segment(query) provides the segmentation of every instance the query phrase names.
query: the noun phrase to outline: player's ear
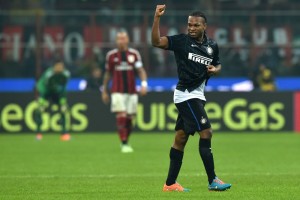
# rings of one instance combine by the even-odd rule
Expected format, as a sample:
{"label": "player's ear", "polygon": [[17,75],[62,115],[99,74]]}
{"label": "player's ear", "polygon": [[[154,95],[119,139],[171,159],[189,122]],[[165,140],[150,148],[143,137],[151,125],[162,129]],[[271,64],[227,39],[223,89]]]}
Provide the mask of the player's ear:
{"label": "player's ear", "polygon": [[205,31],[207,27],[207,23],[205,22],[204,22],[204,29]]}

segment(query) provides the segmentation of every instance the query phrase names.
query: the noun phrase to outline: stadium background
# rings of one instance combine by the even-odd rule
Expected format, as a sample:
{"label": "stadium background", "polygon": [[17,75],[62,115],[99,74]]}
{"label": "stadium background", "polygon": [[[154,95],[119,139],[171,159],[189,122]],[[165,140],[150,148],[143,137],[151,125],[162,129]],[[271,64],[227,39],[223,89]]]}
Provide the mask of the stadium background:
{"label": "stadium background", "polygon": [[[174,199],[217,199],[234,200],[247,199],[252,200],[299,199],[300,185],[299,157],[300,153],[300,129],[300,37],[299,16],[300,2],[296,0],[181,0],[0,0],[0,181],[0,199]],[[161,189],[166,177],[169,163],[168,153],[173,139],[173,131],[176,111],[172,101],[172,91],[176,82],[176,69],[173,54],[153,48],[149,42],[149,33],[156,4],[167,3],[167,11],[161,21],[162,33],[173,34],[185,30],[186,16],[191,10],[199,9],[205,12],[208,17],[208,34],[219,42],[223,70],[221,75],[210,80],[207,89],[208,102],[206,107],[214,129],[213,148],[217,173],[225,181],[234,184],[230,191],[223,193],[207,192],[207,178],[198,153],[198,136],[191,137],[185,151],[184,161],[178,181],[184,186],[192,189],[191,193],[162,193]],[[140,50],[149,78],[150,93],[145,97],[140,98],[135,130],[130,140],[135,152],[131,154],[121,154],[113,117],[106,105],[101,102],[99,87],[102,78],[105,54],[109,49],[114,48],[114,34],[118,27],[126,27],[132,40],[131,46]],[[48,112],[43,115],[44,121],[42,128],[45,133],[42,141],[35,141],[35,123],[31,114],[36,107],[34,86],[35,81],[46,68],[52,65],[55,59],[62,56],[72,74],[72,78],[68,86],[69,94],[70,114],[68,118],[72,140],[68,142],[59,141],[60,124],[56,106],[51,106]],[[261,64],[267,65],[275,79],[276,91],[266,92],[254,84]]]}
{"label": "stadium background", "polygon": [[[272,124],[279,124],[275,131],[290,130],[299,131],[299,108],[300,72],[300,27],[296,26],[299,16],[297,9],[300,5],[297,1],[287,0],[257,1],[246,2],[242,0],[198,1],[146,1],[114,1],[104,0],[100,1],[88,0],[63,1],[47,0],[6,1],[2,0],[0,16],[0,36],[1,66],[0,71],[1,111],[1,121],[0,132],[26,132],[34,130],[35,125],[28,124],[32,117],[28,107],[34,103],[34,82],[46,68],[52,65],[54,60],[62,56],[72,74],[72,79],[69,85],[71,108],[75,105],[79,104],[83,106],[78,112],[86,122],[82,122],[70,113],[70,122],[81,129],[72,128],[73,131],[114,131],[113,118],[108,115],[109,109],[100,102],[99,86],[101,85],[106,52],[110,49],[115,47],[114,39],[117,28],[127,28],[131,38],[131,46],[140,50],[145,67],[149,75],[149,87],[152,92],[145,98],[141,98],[139,110],[142,117],[137,119],[137,130],[160,131],[170,131],[175,119],[171,93],[176,83],[176,65],[172,53],[151,47],[150,42],[150,33],[153,14],[156,3],[165,3],[169,6],[167,12],[161,23],[162,34],[170,35],[185,31],[186,15],[195,5],[206,13],[209,24],[207,34],[218,42],[223,69],[221,75],[210,80],[207,90],[212,92],[207,94],[212,104],[219,106],[216,112],[212,105],[211,115],[221,116],[226,109],[226,105],[231,102],[235,104],[228,116],[234,125],[229,125],[222,119],[222,125],[218,130],[235,130],[233,126],[243,126],[237,130],[257,130],[261,131],[272,130]],[[275,79],[277,91],[272,92],[272,101],[269,94],[264,93],[254,82],[257,78],[260,64],[267,66],[271,71]],[[45,131],[58,131],[60,126],[51,120],[55,114],[55,108],[51,108],[50,116],[44,127]],[[246,125],[239,113],[244,113],[246,118],[253,116],[253,125]],[[274,104],[282,105],[271,111],[270,107]],[[250,93],[232,93],[228,91],[247,91]],[[276,114],[280,118],[272,118],[270,111]],[[171,124],[168,129],[164,122]],[[101,126],[97,121],[105,122]],[[248,102],[241,103],[241,99]],[[216,117],[216,121],[221,120]]]}

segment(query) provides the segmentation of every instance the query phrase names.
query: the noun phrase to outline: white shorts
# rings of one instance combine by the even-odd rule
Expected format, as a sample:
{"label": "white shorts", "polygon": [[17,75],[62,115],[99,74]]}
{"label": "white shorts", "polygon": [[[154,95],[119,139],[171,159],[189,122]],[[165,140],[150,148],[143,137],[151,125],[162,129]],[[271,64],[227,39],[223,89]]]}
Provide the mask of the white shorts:
{"label": "white shorts", "polygon": [[111,111],[114,112],[125,112],[128,114],[136,114],[137,110],[138,100],[138,95],[136,94],[115,93],[112,93],[111,96]]}

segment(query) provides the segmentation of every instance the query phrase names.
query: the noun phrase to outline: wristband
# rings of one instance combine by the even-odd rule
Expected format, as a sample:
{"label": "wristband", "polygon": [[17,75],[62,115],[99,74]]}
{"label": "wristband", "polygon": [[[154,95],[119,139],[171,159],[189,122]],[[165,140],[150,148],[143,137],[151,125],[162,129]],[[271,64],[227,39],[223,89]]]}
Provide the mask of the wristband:
{"label": "wristband", "polygon": [[147,87],[148,85],[147,81],[141,81],[141,86],[143,87]]}

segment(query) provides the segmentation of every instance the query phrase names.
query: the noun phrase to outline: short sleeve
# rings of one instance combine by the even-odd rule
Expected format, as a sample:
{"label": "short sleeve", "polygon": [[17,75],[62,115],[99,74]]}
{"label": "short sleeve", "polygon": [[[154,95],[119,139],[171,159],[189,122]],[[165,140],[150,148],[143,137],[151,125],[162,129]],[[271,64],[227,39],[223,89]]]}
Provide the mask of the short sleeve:
{"label": "short sleeve", "polygon": [[180,50],[183,46],[184,47],[186,41],[186,37],[185,34],[178,34],[180,35],[167,36],[168,42],[168,46],[167,50],[176,51]]}
{"label": "short sleeve", "polygon": [[215,43],[214,51],[214,55],[212,63],[212,65],[216,66],[220,64],[221,64],[219,58],[219,49],[217,44]]}

